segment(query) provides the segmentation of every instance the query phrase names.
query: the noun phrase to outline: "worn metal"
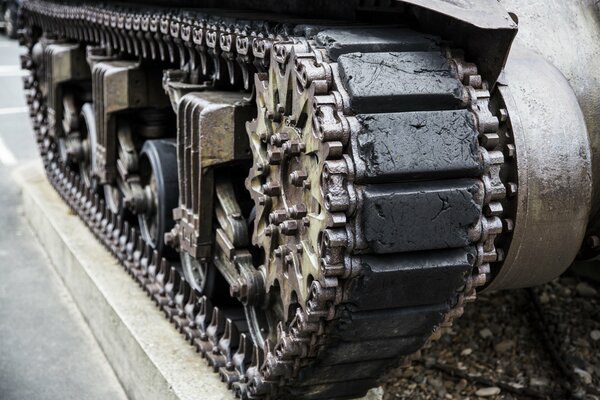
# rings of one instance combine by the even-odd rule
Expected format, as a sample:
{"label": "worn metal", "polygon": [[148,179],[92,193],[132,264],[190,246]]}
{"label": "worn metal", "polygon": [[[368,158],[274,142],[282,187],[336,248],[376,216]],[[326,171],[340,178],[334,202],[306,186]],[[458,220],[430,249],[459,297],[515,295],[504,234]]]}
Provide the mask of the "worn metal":
{"label": "worn metal", "polygon": [[[564,75],[576,96],[584,116],[590,143],[593,171],[600,171],[600,95],[600,76],[590,72],[600,69],[600,24],[598,4],[593,0],[576,0],[567,2],[553,1],[545,3],[543,7],[536,7],[536,3],[525,0],[501,0],[502,5],[518,15],[520,28],[515,42],[536,52],[553,65]],[[594,172],[593,199],[586,240],[580,256],[584,258],[597,257],[600,253],[600,246],[589,246],[585,243],[594,244],[594,236],[600,235],[600,173]],[[542,41],[538,38],[548,38]],[[556,112],[561,113],[560,107]]]}
{"label": "worn metal", "polygon": [[[219,307],[220,297],[200,297],[152,246],[124,223],[119,211],[114,212],[90,193],[78,196],[79,178],[60,169],[54,171],[57,186],[77,209],[110,248],[125,262],[133,276],[145,287],[167,315],[241,396],[262,396],[318,398],[342,397],[362,393],[375,384],[379,372],[397,363],[393,359],[412,354],[461,314],[465,302],[474,299],[476,288],[486,283],[490,261],[498,260],[494,242],[502,209],[496,204],[505,194],[497,172],[504,159],[496,149],[497,118],[489,111],[487,86],[474,65],[465,62],[462,53],[441,49],[425,38],[437,56],[420,59],[411,47],[398,46],[392,54],[406,61],[414,72],[403,77],[396,93],[384,90],[395,74],[382,75],[373,87],[352,86],[350,74],[354,57],[338,52],[338,64],[333,63],[328,51],[337,47],[311,42],[311,28],[301,29],[307,35],[255,42],[253,67],[268,73],[257,76],[259,123],[249,124],[253,158],[266,157],[266,162],[255,162],[251,182],[261,168],[273,177],[256,187],[265,196],[282,199],[283,214],[269,209],[272,236],[287,248],[294,244],[301,260],[282,248],[278,257],[288,265],[282,278],[276,248],[263,246],[264,267],[254,265],[256,256],[247,249],[247,223],[231,186],[214,182],[218,168],[250,157],[243,144],[248,142],[238,129],[252,117],[250,112],[236,119],[237,104],[210,102],[210,92],[186,93],[190,86],[176,86],[171,72],[164,86],[178,107],[179,173],[183,205],[207,207],[204,213],[187,213],[197,225],[180,235],[177,227],[169,239],[181,248],[216,217],[217,225],[206,232],[203,249],[230,286],[231,295],[239,299],[244,308]],[[455,221],[463,239],[445,245],[443,251],[427,245],[417,258],[400,253],[405,247],[392,248],[392,255],[371,255],[362,228],[365,221],[372,223],[375,219],[362,214],[363,199],[375,192],[353,177],[367,175],[355,167],[351,155],[364,125],[354,113],[440,111],[449,104],[468,110],[466,131],[474,164],[461,171],[439,161],[428,179],[446,179],[449,173],[465,179],[462,189],[471,195],[456,199],[458,209],[472,207],[475,217]],[[384,338],[368,335],[345,336],[381,310],[387,310],[388,322],[405,327],[385,339],[386,346],[374,348]],[[453,275],[435,290],[411,298],[394,296],[395,287],[383,284],[387,281],[426,281],[438,274]],[[163,27],[154,53],[170,61],[178,44]],[[119,146],[132,142],[135,133],[127,123],[117,120]],[[254,219],[262,232],[266,203],[255,197],[257,208]],[[384,98],[399,99],[398,108],[379,110],[372,105]],[[127,46],[125,37],[110,39],[110,44],[135,53],[135,45]],[[437,89],[440,95],[430,95],[430,82],[443,78],[447,82]],[[198,175],[207,171],[213,175],[211,191]],[[406,110],[410,98],[422,99],[418,109]],[[347,364],[360,361],[365,365],[349,375]],[[361,52],[369,52],[369,40],[355,42]],[[416,312],[419,316],[417,325],[401,324]],[[348,31],[329,32],[328,44],[338,35],[347,37]],[[379,291],[385,301],[377,304],[369,294]],[[365,58],[387,57],[390,53],[369,53]],[[411,308],[433,302],[440,303],[430,309]],[[214,63],[212,77],[219,80],[219,64]],[[394,182],[394,195],[402,193],[402,183]],[[182,84],[194,75],[184,69]],[[252,130],[252,126],[267,127],[266,134]],[[94,68],[119,61],[97,61]],[[353,31],[360,36],[369,37],[368,31]],[[418,72],[439,71],[436,77]],[[303,362],[294,366],[288,361],[295,358]],[[376,68],[377,63],[366,63],[363,68]],[[415,266],[424,263],[431,267],[417,270]],[[180,207],[174,216],[181,222]],[[434,227],[427,234],[439,236]],[[260,55],[267,47],[275,51]],[[354,299],[360,307],[353,310]],[[428,202],[416,202],[419,208]],[[435,184],[427,189],[437,191]]]}
{"label": "worn metal", "polygon": [[[64,162],[73,161],[73,153],[77,152],[77,147],[81,144],[78,129],[79,115],[79,107],[74,96],[74,92],[81,81],[89,81],[90,73],[85,57],[85,51],[78,43],[61,43],[50,40],[40,42],[44,56],[44,69],[45,75],[43,79],[44,85],[43,92],[47,98],[48,134],[57,140],[59,155]],[[79,87],[79,91],[87,90]]]}
{"label": "worn metal", "polygon": [[[489,286],[490,290],[533,286],[545,283],[555,278],[565,271],[577,254],[583,241],[592,201],[592,161],[585,120],[572,88],[560,72],[536,53],[517,47],[512,51],[498,92],[510,116],[507,133],[514,138],[516,166],[517,173],[513,181],[518,184],[518,198],[513,206],[515,215],[512,241],[503,265]],[[540,107],[538,99],[544,99],[544,107]],[[544,128],[540,129],[542,121]]]}
{"label": "worn metal", "polygon": [[[494,278],[491,288],[551,278],[573,256],[582,237],[590,190],[584,126],[567,86],[552,70],[540,64],[547,77],[510,70],[497,81],[516,31],[515,19],[494,2],[448,1],[357,2],[347,5],[345,23],[286,18],[241,12],[212,15],[207,11],[110,4],[104,6],[32,0],[24,6],[28,25],[24,39],[31,51],[21,61],[33,74],[25,82],[36,134],[50,179],[65,198],[229,386],[242,398],[334,399],[360,395],[376,384],[381,374],[441,335],[479,290]],[[40,30],[58,40],[89,43],[85,53],[92,68],[97,126],[96,176],[111,189],[102,199],[66,163],[53,161],[56,143],[48,131],[47,99],[39,84],[44,78],[44,60],[37,55]],[[158,235],[139,235],[145,218],[170,208],[140,169],[139,152],[143,145],[168,136],[177,143],[178,206],[173,215],[177,225],[164,236],[169,246],[180,250],[182,270],[170,264]],[[575,128],[574,141],[549,150],[540,133],[548,122],[558,129]],[[418,25],[428,35],[397,27],[354,24],[357,10],[372,22],[375,17]],[[553,259],[543,271],[527,262],[534,252],[546,251]],[[569,239],[559,241],[564,222],[546,217],[556,206],[569,221]],[[573,169],[577,184],[567,188],[570,177],[551,167],[554,159]],[[169,104],[177,116],[177,132],[164,115]],[[132,227],[125,209],[141,216],[142,225]],[[291,12],[311,13],[308,1]],[[556,102],[544,99],[556,90]],[[121,197],[110,203],[112,189]],[[222,8],[241,3],[223,1]],[[570,106],[556,113],[558,103]]]}
{"label": "worn metal", "polygon": [[244,131],[244,125],[254,112],[242,94],[223,92],[206,91],[186,94],[178,102],[178,127],[177,131],[180,204],[174,213],[177,226],[168,238],[179,246],[180,252],[185,252],[202,261],[210,259],[213,242],[212,220],[214,212],[213,200],[215,192],[214,183],[215,168],[236,161],[247,160],[250,156],[247,138]]}

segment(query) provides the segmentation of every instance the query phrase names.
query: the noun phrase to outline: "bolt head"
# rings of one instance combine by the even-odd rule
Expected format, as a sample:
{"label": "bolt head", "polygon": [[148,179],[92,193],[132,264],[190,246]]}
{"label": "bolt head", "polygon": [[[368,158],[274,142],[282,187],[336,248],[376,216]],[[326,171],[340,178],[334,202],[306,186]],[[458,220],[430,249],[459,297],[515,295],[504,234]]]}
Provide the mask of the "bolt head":
{"label": "bolt head", "polygon": [[281,225],[281,233],[287,236],[295,236],[298,232],[298,224],[296,220],[285,220]]}
{"label": "bolt head", "polygon": [[264,228],[264,232],[265,236],[270,237],[274,232],[276,228],[274,225],[268,225],[268,226]]}
{"label": "bolt head", "polygon": [[282,149],[274,147],[273,147],[268,150],[267,154],[268,158],[268,161],[270,165],[279,165],[281,162],[283,158],[283,153]]}
{"label": "bolt head", "polygon": [[294,141],[289,141],[283,144],[283,149],[285,153],[293,156],[298,155],[304,151],[306,147],[305,144],[297,140],[292,140]]}
{"label": "bolt head", "polygon": [[280,246],[274,250],[274,254],[276,258],[281,258],[281,255],[282,257],[284,247],[282,246]]}
{"label": "bolt head", "polygon": [[509,197],[515,196],[518,192],[518,186],[517,184],[513,182],[509,182],[506,186],[507,193]]}
{"label": "bolt head", "polygon": [[288,134],[284,133],[277,133],[272,136],[271,135],[270,141],[271,145],[276,146],[281,146],[289,140],[289,138]]}
{"label": "bolt head", "polygon": [[307,209],[305,205],[303,204],[297,204],[290,208],[290,216],[295,219],[299,219],[305,217],[307,214]]}
{"label": "bolt head", "polygon": [[308,179],[308,174],[304,171],[295,171],[290,174],[290,179],[293,185],[297,187],[302,187],[304,182]]}
{"label": "bolt head", "polygon": [[269,220],[271,224],[278,225],[282,223],[287,217],[287,212],[284,210],[276,210],[269,214]]}
{"label": "bolt head", "polygon": [[265,184],[262,187],[264,193],[269,196],[279,196],[281,193],[281,186],[276,182],[270,181]]}
{"label": "bolt head", "polygon": [[505,150],[505,156],[508,158],[514,158],[516,155],[516,149],[514,144],[507,144]]}
{"label": "bolt head", "polygon": [[506,122],[508,119],[508,113],[507,109],[503,109],[505,108],[499,110],[499,114],[498,116],[501,122]]}

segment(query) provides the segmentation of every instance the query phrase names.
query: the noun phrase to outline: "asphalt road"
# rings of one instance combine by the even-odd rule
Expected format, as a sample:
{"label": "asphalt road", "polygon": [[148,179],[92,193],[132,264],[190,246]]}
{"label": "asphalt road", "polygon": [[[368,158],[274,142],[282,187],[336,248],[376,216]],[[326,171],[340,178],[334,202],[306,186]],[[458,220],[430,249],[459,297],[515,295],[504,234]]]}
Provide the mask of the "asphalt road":
{"label": "asphalt road", "polygon": [[43,400],[66,399],[126,399],[124,392],[107,361],[61,281],[51,268],[44,252],[20,212],[21,202],[18,187],[11,176],[13,170],[23,163],[37,159],[37,154],[25,103],[19,66],[19,49],[17,44],[0,35],[0,276],[0,380],[0,400],[25,399]]}

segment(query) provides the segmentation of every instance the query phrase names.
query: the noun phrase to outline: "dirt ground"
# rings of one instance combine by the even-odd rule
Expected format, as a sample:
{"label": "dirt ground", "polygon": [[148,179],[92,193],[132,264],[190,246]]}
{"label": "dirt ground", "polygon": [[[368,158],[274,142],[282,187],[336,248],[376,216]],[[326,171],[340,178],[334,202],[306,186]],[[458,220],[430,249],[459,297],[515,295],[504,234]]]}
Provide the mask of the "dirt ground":
{"label": "dirt ground", "polygon": [[465,313],[443,337],[422,354],[422,358],[410,367],[395,371],[391,380],[385,386],[384,400],[401,399],[527,399],[531,398],[554,399],[600,399],[600,285],[569,274],[544,286],[530,290],[513,290],[480,295],[477,303],[467,305]]}

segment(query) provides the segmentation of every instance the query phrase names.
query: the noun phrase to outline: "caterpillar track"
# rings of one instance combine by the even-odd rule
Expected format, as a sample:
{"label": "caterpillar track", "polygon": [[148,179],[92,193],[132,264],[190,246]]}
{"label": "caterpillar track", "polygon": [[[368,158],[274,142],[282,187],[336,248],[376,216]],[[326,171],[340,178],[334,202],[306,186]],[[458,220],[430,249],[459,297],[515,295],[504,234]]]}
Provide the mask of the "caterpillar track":
{"label": "caterpillar track", "polygon": [[360,397],[389,371],[403,364],[440,335],[501,269],[510,249],[520,205],[516,141],[508,97],[451,41],[396,24],[317,20],[229,10],[173,9],[135,5],[34,1],[24,2],[22,42],[29,50],[21,64],[32,73],[24,81],[40,153],[52,185],[238,397],[254,399],[338,399]]}

